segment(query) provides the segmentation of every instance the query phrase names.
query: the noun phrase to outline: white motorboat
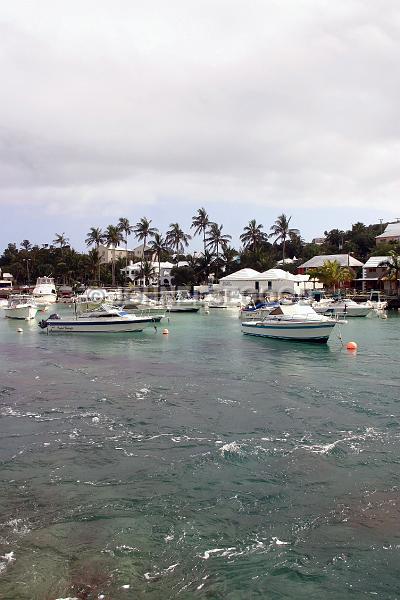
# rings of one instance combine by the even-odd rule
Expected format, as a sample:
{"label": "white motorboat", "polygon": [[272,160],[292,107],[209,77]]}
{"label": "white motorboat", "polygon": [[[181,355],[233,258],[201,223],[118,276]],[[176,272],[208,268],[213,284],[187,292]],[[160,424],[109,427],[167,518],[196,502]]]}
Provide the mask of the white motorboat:
{"label": "white motorboat", "polygon": [[239,309],[243,306],[241,294],[237,295],[228,294],[227,292],[221,293],[209,294],[204,298],[203,302],[205,308],[210,309],[220,309],[227,310],[231,309],[235,310]]}
{"label": "white motorboat", "polygon": [[310,306],[296,304],[292,305],[282,305],[276,308],[266,317],[262,320],[258,321],[242,321],[242,330],[244,334],[263,337],[296,341],[303,341],[319,343],[326,343],[338,321],[337,319],[317,314]]}
{"label": "white motorboat", "polygon": [[189,296],[190,295],[184,296],[178,291],[175,295],[165,294],[160,301],[164,304],[164,308],[169,312],[174,313],[194,313],[200,311],[201,304]]}
{"label": "white motorboat", "polygon": [[77,313],[70,317],[66,318],[55,315],[51,315],[48,319],[40,321],[39,326],[48,332],[71,333],[108,333],[131,332],[141,332],[145,327],[153,326],[161,320],[161,315],[138,316],[134,314],[130,314],[120,308],[103,304],[97,310],[93,310],[82,314]]}
{"label": "white motorboat", "polygon": [[333,315],[349,317],[365,317],[372,312],[373,308],[366,303],[357,303],[351,299],[337,300],[326,300],[324,299],[319,302],[315,302],[311,305],[318,314]]}
{"label": "white motorboat", "polygon": [[29,320],[34,319],[39,309],[33,298],[29,295],[11,295],[8,300],[8,305],[4,309],[5,313],[5,317],[13,319]]}
{"label": "white motorboat", "polygon": [[381,292],[379,291],[373,291],[373,289],[370,293],[370,296],[366,303],[368,305],[376,311],[379,312],[379,311],[383,311],[387,309],[387,301],[383,300],[382,301]]}
{"label": "white motorboat", "polygon": [[57,294],[55,286],[54,279],[50,277],[39,277],[36,282],[36,285],[33,291],[33,296],[35,300],[39,307],[43,307],[56,302],[57,300]]}

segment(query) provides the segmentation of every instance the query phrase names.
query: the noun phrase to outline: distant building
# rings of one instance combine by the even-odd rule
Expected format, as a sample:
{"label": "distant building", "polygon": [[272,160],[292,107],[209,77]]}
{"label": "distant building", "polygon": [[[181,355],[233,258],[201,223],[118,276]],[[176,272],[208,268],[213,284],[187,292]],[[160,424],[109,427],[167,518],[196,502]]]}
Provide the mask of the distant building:
{"label": "distant building", "polygon": [[[114,249],[115,253],[115,259],[117,260],[120,258],[125,258],[128,253],[128,259],[142,259],[143,253],[143,245],[138,246],[132,249],[126,250],[124,247],[116,246],[115,251],[113,246],[108,246],[100,244],[98,249],[99,253],[100,264],[107,264],[112,262],[113,251]],[[152,249],[148,245],[144,249],[144,259],[152,261],[155,257],[155,254]]]}
{"label": "distant building", "polygon": [[285,265],[291,265],[298,261],[298,260],[295,255],[293,258],[294,259],[288,258],[282,259],[278,261],[277,261],[276,265],[280,266]]}
{"label": "distant building", "polygon": [[320,237],[317,237],[312,239],[312,243],[316,245],[321,245],[325,243],[326,239],[326,237],[324,236]]}
{"label": "distant building", "polygon": [[[187,261],[179,261],[177,265],[173,263],[166,261],[158,263],[158,261],[150,261],[155,273],[150,279],[149,286],[159,286],[159,265],[160,267],[160,286],[170,287],[173,286],[171,272],[172,268],[176,266],[182,267],[183,266],[188,266]],[[121,269],[121,273],[124,275],[126,273],[128,279],[133,283],[140,285],[144,285],[144,282],[140,276],[141,266],[141,262],[133,263],[131,260],[127,267]]]}
{"label": "distant building", "polygon": [[219,289],[225,291],[231,290],[249,294],[261,294],[273,298],[278,298],[285,294],[303,294],[307,291],[322,286],[311,281],[309,275],[294,275],[281,269],[270,269],[261,273],[253,269],[245,268],[219,279]]}
{"label": "distant building", "polygon": [[319,255],[315,256],[298,267],[298,273],[306,273],[310,269],[323,267],[324,263],[327,261],[338,261],[341,267],[349,267],[356,268],[363,267],[363,263],[356,259],[350,254],[337,254],[333,255]]}
{"label": "distant building", "polygon": [[2,274],[2,270],[0,267],[0,292],[3,290],[7,290],[11,291],[13,286],[13,278],[12,274],[6,272]]}
{"label": "distant building", "polygon": [[390,262],[391,256],[373,256],[367,260],[362,269],[362,277],[360,280],[362,283],[362,291],[379,290],[383,289],[387,293],[393,292],[393,282],[386,279],[386,265],[381,263]]}
{"label": "distant building", "polygon": [[384,232],[376,237],[376,245],[387,243],[394,242],[400,242],[400,221],[396,221],[398,222],[388,224]]}

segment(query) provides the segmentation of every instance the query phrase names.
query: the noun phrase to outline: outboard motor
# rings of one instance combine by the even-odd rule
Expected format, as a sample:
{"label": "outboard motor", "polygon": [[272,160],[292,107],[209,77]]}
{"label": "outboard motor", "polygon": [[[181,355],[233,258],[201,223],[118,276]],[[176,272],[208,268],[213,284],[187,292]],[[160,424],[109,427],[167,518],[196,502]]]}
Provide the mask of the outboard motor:
{"label": "outboard motor", "polygon": [[48,320],[59,320],[60,318],[60,316],[56,313],[55,313],[51,315],[46,320],[42,319],[38,324],[41,329],[46,329],[48,326]]}
{"label": "outboard motor", "polygon": [[56,313],[54,313],[49,316],[47,320],[60,320],[60,316]]}

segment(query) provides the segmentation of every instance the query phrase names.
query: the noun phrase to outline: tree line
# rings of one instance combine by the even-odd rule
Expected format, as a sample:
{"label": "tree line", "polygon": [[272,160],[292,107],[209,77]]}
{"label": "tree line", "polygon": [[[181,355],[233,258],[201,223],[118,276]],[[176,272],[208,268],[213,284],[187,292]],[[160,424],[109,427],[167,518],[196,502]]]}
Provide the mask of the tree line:
{"label": "tree line", "polygon": [[[38,276],[48,275],[55,277],[57,282],[72,285],[78,283],[112,285],[127,283],[125,277],[120,270],[128,265],[128,242],[131,235],[142,244],[139,277],[147,283],[155,277],[154,263],[146,259],[145,249],[149,248],[158,263],[167,260],[174,262],[175,266],[172,272],[176,285],[194,285],[208,282],[211,275],[216,282],[222,274],[226,275],[246,266],[262,272],[275,266],[279,260],[279,267],[295,273],[298,264],[318,254],[350,253],[364,262],[370,254],[387,254],[392,250],[398,250],[397,245],[375,247],[375,238],[380,232],[382,225],[366,225],[356,222],[348,232],[336,229],[325,231],[323,244],[305,243],[298,229],[291,226],[291,217],[283,213],[278,216],[268,231],[254,219],[250,220],[240,236],[241,247],[237,250],[231,245],[232,236],[224,231],[224,226],[211,220],[205,208],[201,206],[192,218],[189,231],[184,231],[178,222],[171,223],[164,235],[152,223],[151,219],[143,217],[135,224],[131,224],[128,218],[122,218],[105,228],[91,227],[85,239],[88,252],[78,252],[72,248],[66,233],[56,234],[52,244],[33,245],[27,240],[23,240],[18,248],[15,243],[9,243],[0,258],[0,265],[4,271],[10,271],[19,284],[34,282]],[[102,264],[99,248],[102,243],[111,249],[111,264]],[[188,252],[189,243],[196,235],[202,238],[202,252]],[[125,247],[126,255],[125,259],[117,259],[115,249],[119,247]],[[186,261],[187,266],[178,266],[178,261]],[[292,263],[295,256],[299,261]]]}

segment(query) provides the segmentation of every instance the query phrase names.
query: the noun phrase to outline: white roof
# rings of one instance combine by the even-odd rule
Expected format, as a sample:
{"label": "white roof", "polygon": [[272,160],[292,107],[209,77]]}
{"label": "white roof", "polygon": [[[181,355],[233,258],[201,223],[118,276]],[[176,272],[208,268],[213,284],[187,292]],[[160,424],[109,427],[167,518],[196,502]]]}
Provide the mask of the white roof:
{"label": "white roof", "polygon": [[393,223],[389,223],[386,227],[385,231],[381,234],[375,237],[379,238],[396,237],[400,237],[400,220],[399,222]]}
{"label": "white roof", "polygon": [[[125,272],[125,270],[130,271],[140,271],[142,265],[143,264],[139,261],[133,264],[131,260],[127,267],[121,268],[121,272]],[[177,264],[166,261],[162,262],[161,260],[160,265],[160,269],[172,269]],[[149,261],[153,268],[158,272],[158,261]],[[188,266],[187,261],[179,261],[178,264],[179,267]]]}
{"label": "white roof", "polygon": [[236,272],[221,278],[220,277],[220,281],[228,281],[249,280],[255,280],[255,279],[259,280],[261,275],[258,271],[250,268],[245,268]]}
{"label": "white roof", "polygon": [[297,280],[297,276],[290,273],[290,272],[281,269],[277,269],[273,268],[262,273],[261,275],[263,279],[276,280],[286,280],[295,281]]}
{"label": "white roof", "polygon": [[373,256],[368,259],[364,266],[366,268],[375,268],[379,266],[383,262],[390,261],[390,257],[388,256]]}
{"label": "white roof", "polygon": [[343,267],[349,266],[352,267],[362,267],[363,264],[352,256],[347,254],[336,254],[332,255],[319,255],[315,256],[298,267],[301,268],[317,268],[322,267],[325,261],[335,261],[339,262],[340,266]]}
{"label": "white roof", "polygon": [[282,259],[276,262],[277,265],[292,264],[297,261],[297,259],[294,255],[293,259],[289,258]]}

